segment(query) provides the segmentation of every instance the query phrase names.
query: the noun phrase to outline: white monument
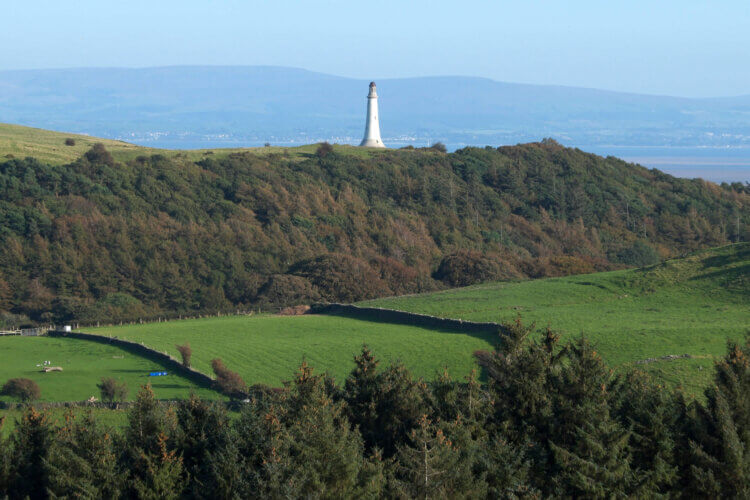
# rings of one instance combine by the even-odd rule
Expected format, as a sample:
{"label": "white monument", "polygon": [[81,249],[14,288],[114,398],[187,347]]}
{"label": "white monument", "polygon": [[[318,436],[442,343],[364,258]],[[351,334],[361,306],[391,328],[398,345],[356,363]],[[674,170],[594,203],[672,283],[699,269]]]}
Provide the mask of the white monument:
{"label": "white monument", "polygon": [[369,86],[369,93],[367,97],[368,101],[367,110],[367,119],[364,137],[360,145],[362,147],[370,147],[385,148],[380,135],[378,112],[378,99],[375,82],[371,82]]}

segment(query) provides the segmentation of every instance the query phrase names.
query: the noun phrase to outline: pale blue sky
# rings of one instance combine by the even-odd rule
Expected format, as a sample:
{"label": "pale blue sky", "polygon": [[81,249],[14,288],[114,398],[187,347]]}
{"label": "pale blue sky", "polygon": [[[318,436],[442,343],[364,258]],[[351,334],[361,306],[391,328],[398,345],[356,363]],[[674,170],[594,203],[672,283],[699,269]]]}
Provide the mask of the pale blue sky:
{"label": "pale blue sky", "polygon": [[345,76],[375,78],[438,75],[467,75],[487,77],[502,81],[591,87],[634,92],[687,96],[722,96],[750,94],[750,0],[697,1],[693,0],[608,0],[441,1],[401,0],[345,1],[131,0],[124,2],[85,0],[7,0],[2,6],[3,28],[0,32],[0,69],[27,69],[71,67],[138,67],[191,64],[292,66]]}

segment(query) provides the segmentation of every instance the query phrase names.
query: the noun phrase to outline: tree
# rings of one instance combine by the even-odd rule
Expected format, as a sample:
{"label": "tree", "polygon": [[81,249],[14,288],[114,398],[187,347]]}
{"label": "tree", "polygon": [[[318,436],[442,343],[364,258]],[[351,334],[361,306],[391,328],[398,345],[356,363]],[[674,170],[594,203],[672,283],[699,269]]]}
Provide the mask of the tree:
{"label": "tree", "polygon": [[110,166],[114,164],[114,160],[112,156],[102,143],[95,143],[89,151],[86,152],[84,156],[90,163],[95,164],[110,165]]}
{"label": "tree", "polygon": [[447,147],[443,143],[438,141],[438,142],[433,143],[429,148],[433,150],[442,153],[447,153]]}
{"label": "tree", "polygon": [[75,139],[71,138],[66,138],[64,142],[65,145],[68,146],[75,146],[76,142]]}
{"label": "tree", "polygon": [[114,436],[103,427],[90,411],[79,418],[70,409],[65,415],[65,421],[62,427],[58,429],[47,462],[50,480],[49,491],[52,497],[99,498],[118,498],[122,491],[125,473],[119,469]]}
{"label": "tree", "polygon": [[177,410],[177,427],[175,439],[175,446],[180,452],[187,481],[185,489],[187,496],[191,498],[235,498],[239,491],[244,491],[245,487],[242,483],[242,463],[234,432],[225,409],[219,404],[202,402],[194,394],[189,399],[181,402]]}
{"label": "tree", "polygon": [[52,424],[43,413],[37,412],[33,407],[29,407],[24,413],[11,438],[11,465],[10,482],[8,490],[10,498],[46,498],[46,491],[49,484],[49,469],[46,463],[54,437],[54,429]]}
{"label": "tree", "polygon": [[150,385],[144,385],[138,393],[128,415],[128,426],[125,431],[125,450],[122,458],[123,468],[129,472],[125,496],[143,498],[178,498],[182,491],[182,461],[174,449],[169,449],[168,444],[175,427],[174,414],[163,409],[156,400]]}
{"label": "tree", "polygon": [[41,395],[41,390],[35,381],[25,378],[14,378],[8,380],[2,387],[0,390],[0,394],[16,398],[23,402],[29,402],[39,399]]}
{"label": "tree", "polygon": [[750,334],[744,345],[729,342],[727,355],[716,364],[714,386],[705,390],[706,405],[696,402],[691,403],[685,413],[684,440],[681,447],[682,471],[680,486],[693,492],[697,495],[718,495],[730,498],[747,498],[750,493]]}
{"label": "tree", "polygon": [[127,382],[123,381],[119,381],[111,377],[104,377],[97,386],[100,390],[101,400],[110,403],[115,403],[124,401],[127,398],[128,392]]}
{"label": "tree", "polygon": [[188,341],[184,345],[175,345],[175,347],[181,355],[182,361],[182,365],[186,368],[190,368],[191,363],[192,350]]}
{"label": "tree", "polygon": [[212,370],[216,376],[216,384],[220,391],[234,399],[243,399],[247,397],[247,386],[241,376],[237,373],[230,370],[226,367],[221,359],[217,358],[211,361]]}
{"label": "tree", "polygon": [[399,445],[395,465],[395,490],[402,496],[408,498],[454,498],[459,497],[480,498],[485,496],[487,486],[483,477],[477,477],[472,474],[472,456],[461,451],[446,433],[445,426],[436,425],[424,415],[419,420],[416,427],[410,431],[408,443]]}
{"label": "tree", "polygon": [[552,387],[553,416],[549,438],[549,444],[554,460],[554,472],[548,483],[552,496],[579,497],[627,496],[630,492],[632,477],[628,452],[629,433],[610,415],[610,386],[612,373],[585,338],[581,337],[578,341],[567,346],[567,361],[551,379]]}

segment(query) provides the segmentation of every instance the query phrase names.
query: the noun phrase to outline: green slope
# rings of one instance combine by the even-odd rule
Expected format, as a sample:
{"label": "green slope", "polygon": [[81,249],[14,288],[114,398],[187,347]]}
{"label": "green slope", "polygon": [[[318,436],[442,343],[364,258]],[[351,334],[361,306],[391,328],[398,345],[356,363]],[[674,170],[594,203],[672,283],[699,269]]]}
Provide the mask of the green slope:
{"label": "green slope", "polygon": [[[494,283],[433,293],[368,301],[361,304],[476,321],[509,321],[520,315],[524,321],[550,327],[563,333],[563,341],[583,333],[594,342],[607,362],[618,367],[637,366],[656,375],[669,385],[683,385],[690,393],[697,394],[709,382],[713,360],[724,353],[727,338],[740,339],[750,328],[750,244],[744,243],[698,253],[683,259],[675,259],[649,268],[510,283]],[[635,361],[670,355],[690,354],[691,358],[639,364]]]}
{"label": "green slope", "polygon": [[[171,374],[163,377],[148,377],[149,372],[168,370],[164,366],[117,347],[84,340],[64,338],[12,336],[14,337],[0,337],[0,385],[10,378],[29,378],[37,382],[41,390],[41,401],[83,401],[93,396],[99,399],[99,391],[96,386],[103,377],[112,377],[126,382],[129,389],[129,399],[134,398],[140,386],[150,382],[158,399],[187,398],[192,391],[204,398],[216,398],[220,397],[215,391],[201,388],[183,377]],[[42,373],[37,365],[49,360],[52,365],[63,367],[63,372]],[[0,396],[0,401],[13,401],[8,396]]]}
{"label": "green slope", "polygon": [[494,335],[471,335],[433,330],[411,326],[388,324],[331,316],[306,315],[302,316],[237,316],[122,326],[84,329],[89,332],[133,340],[177,356],[175,345],[189,342],[193,351],[193,364],[198,370],[210,372],[210,359],[221,357],[229,368],[240,373],[248,384],[261,383],[279,387],[282,381],[291,379],[293,373],[304,359],[319,372],[329,371],[341,384],[354,366],[353,357],[359,353],[363,343],[367,343],[383,362],[401,360],[415,375],[431,378],[445,366],[456,379],[466,376],[475,365],[472,354],[476,349],[490,349],[495,340]]}

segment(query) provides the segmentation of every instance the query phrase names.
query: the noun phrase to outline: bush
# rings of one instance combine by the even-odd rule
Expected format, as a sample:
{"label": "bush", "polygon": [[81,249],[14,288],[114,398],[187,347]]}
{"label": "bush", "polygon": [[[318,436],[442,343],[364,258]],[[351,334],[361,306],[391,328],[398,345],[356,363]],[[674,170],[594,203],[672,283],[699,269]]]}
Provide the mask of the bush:
{"label": "bush", "polygon": [[496,258],[477,251],[467,250],[461,250],[444,257],[434,275],[436,279],[440,280],[451,286],[467,286],[472,284],[495,280],[512,278],[518,276],[515,268]]}
{"label": "bush", "polygon": [[324,158],[335,151],[331,144],[327,142],[322,142],[316,151],[316,155],[320,158]]}
{"label": "bush", "polygon": [[68,146],[75,146],[76,143],[74,139],[70,138],[66,138],[64,142],[65,145]]}
{"label": "bush", "polygon": [[110,165],[110,166],[114,164],[114,160],[110,153],[106,149],[104,145],[100,143],[96,143],[90,150],[86,152],[84,156],[90,163],[95,164],[101,164]]}
{"label": "bush", "polygon": [[247,397],[248,390],[247,386],[241,376],[237,373],[230,370],[226,367],[221,359],[217,358],[211,361],[211,365],[216,377],[216,384],[219,390],[233,399],[243,399]]}
{"label": "bush", "polygon": [[181,355],[182,359],[182,365],[187,368],[190,368],[191,362],[192,350],[189,343],[187,342],[183,345],[175,345],[175,347]]}
{"label": "bush", "polygon": [[261,307],[278,306],[288,306],[306,304],[320,300],[320,294],[316,287],[307,279],[303,277],[291,275],[272,275],[264,285],[259,290],[256,300]]}
{"label": "bush", "polygon": [[447,153],[447,147],[441,142],[436,142],[430,146],[430,150],[431,149],[435,151],[443,153]]}
{"label": "bush", "polygon": [[41,391],[37,383],[30,379],[24,378],[14,378],[8,380],[3,386],[0,392],[0,394],[16,398],[23,402],[28,402],[39,399],[41,394]]}
{"label": "bush", "polygon": [[291,268],[290,273],[307,278],[314,285],[319,289],[322,300],[335,301],[353,302],[392,294],[391,290],[370,265],[362,260],[345,254],[327,254],[316,258],[300,262]]}
{"label": "bush", "polygon": [[101,400],[103,401],[111,403],[124,401],[127,398],[128,390],[126,382],[122,381],[118,381],[115,379],[110,377],[108,378],[102,378],[101,383],[96,386],[100,389]]}
{"label": "bush", "polygon": [[641,240],[637,240],[630,246],[618,252],[617,257],[618,261],[624,264],[638,267],[642,267],[658,263],[660,259],[656,250],[651,246]]}

